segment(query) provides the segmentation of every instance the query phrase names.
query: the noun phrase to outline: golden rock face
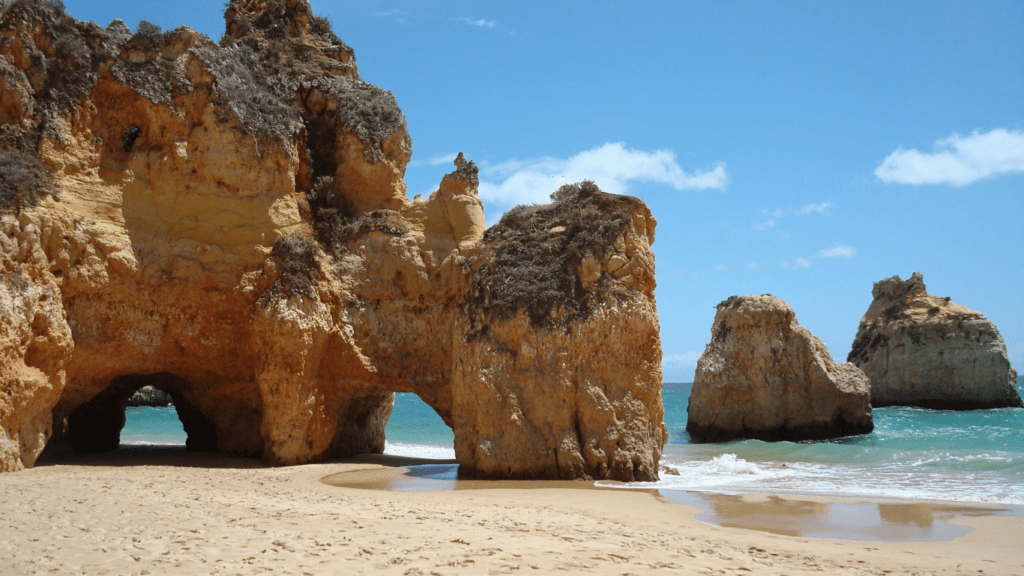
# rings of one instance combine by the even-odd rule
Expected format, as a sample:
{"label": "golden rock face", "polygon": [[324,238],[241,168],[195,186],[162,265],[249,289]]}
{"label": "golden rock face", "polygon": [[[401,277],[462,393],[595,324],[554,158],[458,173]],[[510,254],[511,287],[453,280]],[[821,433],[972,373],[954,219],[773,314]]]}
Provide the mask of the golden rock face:
{"label": "golden rock face", "polygon": [[[7,7],[0,23],[0,166],[22,167],[41,160],[42,175],[11,168],[2,180],[13,192],[0,198],[0,471],[30,467],[48,442],[66,442],[83,451],[115,448],[128,395],[147,384],[172,395],[193,449],[260,455],[270,462],[289,464],[384,450],[384,429],[397,392],[415,392],[454,428],[459,462],[476,476],[654,479],[665,435],[661,403],[660,343],[653,293],[653,217],[638,199],[619,200],[599,235],[559,220],[557,236],[582,257],[548,266],[553,282],[578,290],[568,301],[543,300],[554,323],[537,324],[529,289],[500,310],[470,295],[501,284],[489,270],[517,265],[497,236],[487,236],[475,165],[461,157],[429,199],[406,200],[403,176],[412,151],[403,116],[391,94],[359,80],[352,53],[312,13],[306,0],[235,1],[225,14],[229,29],[220,46],[188,28],[152,35],[133,34],[118,20],[105,29],[75,20],[41,0],[24,0]],[[600,191],[561,199],[588,207]],[[549,239],[525,235],[523,246],[546,246]],[[519,232],[529,219],[500,230]]]}
{"label": "golden rock face", "polygon": [[896,276],[874,283],[873,300],[861,321],[848,359],[867,373],[871,381],[873,406],[905,405],[945,409],[982,409],[1024,405],[1016,390],[1016,372],[1010,364],[1003,338],[995,326],[980,313],[954,303],[948,298],[928,295],[921,273],[915,273],[905,281]]}
{"label": "golden rock face", "polygon": [[698,362],[688,407],[688,432],[695,441],[717,441],[739,438],[753,438],[765,440],[788,440],[819,439],[872,432],[873,426],[869,381],[864,373],[851,363],[836,364],[822,341],[798,324],[793,309],[785,302],[771,295],[732,297],[718,304],[710,342]]}

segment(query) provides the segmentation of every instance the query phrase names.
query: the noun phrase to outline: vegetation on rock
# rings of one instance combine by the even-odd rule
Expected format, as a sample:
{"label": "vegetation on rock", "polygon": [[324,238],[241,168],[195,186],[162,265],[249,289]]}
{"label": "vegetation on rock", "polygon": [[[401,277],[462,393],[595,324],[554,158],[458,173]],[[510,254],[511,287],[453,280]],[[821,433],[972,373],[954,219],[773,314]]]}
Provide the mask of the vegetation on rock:
{"label": "vegetation on rock", "polygon": [[49,173],[42,164],[37,156],[16,150],[0,150],[0,212],[18,212],[22,209],[36,205],[40,196],[46,194],[55,195],[56,186]]}
{"label": "vegetation on rock", "polygon": [[275,282],[260,298],[260,304],[266,306],[272,298],[280,294],[299,295],[313,299],[317,298],[315,285],[320,275],[320,269],[316,259],[316,255],[319,249],[316,243],[300,236],[283,236],[276,239],[269,257],[277,259],[280,264],[280,275]]}
{"label": "vegetation on rock", "polygon": [[[583,287],[578,269],[586,256],[601,258],[628,224],[641,202],[636,198],[605,193],[591,180],[562,186],[551,195],[553,202],[546,205],[518,206],[510,210],[486,232],[483,242],[490,245],[493,257],[475,271],[467,304],[487,318],[506,319],[521,310],[529,314],[533,326],[540,327],[586,319],[591,311],[591,291]],[[608,276],[604,274],[595,286],[604,287]]]}

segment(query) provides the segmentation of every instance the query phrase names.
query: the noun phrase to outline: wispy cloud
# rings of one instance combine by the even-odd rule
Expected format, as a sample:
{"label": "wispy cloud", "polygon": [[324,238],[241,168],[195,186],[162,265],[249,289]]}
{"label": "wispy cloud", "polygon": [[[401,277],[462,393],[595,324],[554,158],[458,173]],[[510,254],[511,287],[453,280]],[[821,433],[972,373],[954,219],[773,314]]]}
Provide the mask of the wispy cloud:
{"label": "wispy cloud", "polygon": [[783,268],[787,268],[798,269],[809,268],[813,265],[813,261],[811,259],[802,257],[798,257],[792,261],[784,260],[780,264]]}
{"label": "wispy cloud", "polygon": [[452,164],[458,155],[458,153],[454,152],[446,154],[435,155],[426,160],[427,163],[433,166],[444,164]]}
{"label": "wispy cloud", "polygon": [[1024,173],[1024,131],[998,128],[983,134],[976,131],[971,135],[963,137],[955,133],[949,137],[935,142],[933,152],[925,153],[914,149],[906,150],[899,148],[883,160],[873,173],[884,182],[915,185],[928,185],[945,184],[956,187],[961,187],[1002,174]]}
{"label": "wispy cloud", "polygon": [[427,165],[434,166],[442,165],[444,164],[451,165],[457,156],[457,153],[451,153],[434,155],[426,159],[420,159],[412,160],[407,166],[407,168],[414,168]]}
{"label": "wispy cloud", "polygon": [[681,354],[664,355],[662,363],[663,368],[670,367],[695,367],[702,353],[692,351]]}
{"label": "wispy cloud", "polygon": [[812,267],[818,259],[832,259],[837,258],[850,259],[856,256],[857,251],[855,247],[847,245],[837,245],[831,248],[823,249],[812,255],[804,257],[798,257],[792,260],[785,260],[779,263],[782,268],[798,269],[803,269]]}
{"label": "wispy cloud", "polygon": [[492,20],[478,19],[473,19],[466,17],[461,17],[457,19],[462,22],[470,25],[479,27],[483,28],[492,29],[496,26],[496,22]]}
{"label": "wispy cloud", "polygon": [[629,149],[622,143],[608,143],[600,147],[582,152],[567,159],[546,157],[527,161],[512,161],[483,168],[483,180],[479,189],[482,200],[506,207],[517,204],[549,202],[549,195],[561,185],[587,179],[592,180],[604,191],[621,194],[628,192],[630,182],[637,181],[654,182],[668,185],[678,190],[705,189],[724,189],[729,181],[723,162],[708,171],[697,170],[689,174],[678,165],[675,154],[668,150],[650,152]]}
{"label": "wispy cloud", "polygon": [[789,216],[806,216],[814,214],[826,215],[833,204],[832,202],[824,202],[818,204],[812,203],[800,208],[777,208],[770,211],[766,209],[761,211],[761,214],[775,218],[779,218]]}
{"label": "wispy cloud", "polygon": [[397,9],[387,10],[388,11],[373,12],[372,15],[378,17],[393,18],[395,23],[402,24],[407,24],[408,17],[410,17],[412,13]]}
{"label": "wispy cloud", "polygon": [[856,247],[845,245],[838,245],[832,248],[819,251],[818,256],[822,258],[843,258],[848,259],[853,258],[856,254]]}
{"label": "wispy cloud", "polygon": [[759,232],[763,232],[775,227],[777,223],[776,220],[788,217],[798,216],[821,215],[827,215],[830,209],[834,204],[831,202],[824,202],[820,203],[812,203],[799,208],[776,208],[772,210],[765,209],[761,210],[761,214],[768,217],[768,219],[754,224],[753,229]]}

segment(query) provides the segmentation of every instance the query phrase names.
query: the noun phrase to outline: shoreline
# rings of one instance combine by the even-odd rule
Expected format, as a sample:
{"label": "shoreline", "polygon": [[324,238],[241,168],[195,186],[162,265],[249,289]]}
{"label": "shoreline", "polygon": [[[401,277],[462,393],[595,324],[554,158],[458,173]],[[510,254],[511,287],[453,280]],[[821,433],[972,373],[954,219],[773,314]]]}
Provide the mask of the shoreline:
{"label": "shoreline", "polygon": [[12,575],[54,570],[61,573],[180,574],[334,573],[439,574],[511,573],[536,567],[538,573],[587,571],[599,574],[654,573],[704,574],[720,570],[745,570],[760,574],[836,573],[851,574],[1024,574],[1018,551],[1024,543],[1018,516],[957,517],[948,523],[974,530],[953,540],[930,542],[865,542],[798,537],[702,523],[698,507],[672,504],[639,490],[567,487],[463,489],[446,492],[392,492],[330,486],[322,480],[342,472],[384,477],[423,460],[375,455],[339,462],[272,468],[255,459],[148,448],[109,453],[46,458],[37,468],[0,476],[1,529],[7,537],[0,541],[0,559]]}
{"label": "shoreline", "polygon": [[[550,481],[556,483],[578,484],[599,483],[594,488],[648,492],[686,493],[746,497],[773,496],[783,499],[816,502],[852,503],[867,502],[878,504],[921,504],[933,506],[972,508],[993,508],[1006,509],[1011,516],[1024,516],[1024,503],[977,500],[962,500],[905,496],[876,495],[864,493],[846,493],[832,494],[794,489],[763,491],[748,489],[717,490],[702,488],[679,488],[652,486],[630,487],[620,481]],[[385,453],[381,454],[365,454],[341,460],[328,461],[324,463],[364,464],[376,464],[388,469],[394,469],[413,466],[440,465],[457,465],[455,458],[439,458]],[[122,443],[119,452],[123,454],[146,454],[150,451],[177,451],[192,455],[197,454],[187,452],[184,442],[128,441]],[[44,452],[35,466],[63,464],[63,460],[81,458],[117,458],[117,452],[94,454],[76,453],[68,449],[61,451]],[[485,485],[504,482],[525,484],[548,481],[507,481],[458,479],[459,484],[470,485],[479,481],[479,487],[459,489],[490,489]],[[253,467],[267,467],[260,459],[240,456],[241,460],[253,460]],[[415,491],[447,491],[453,488],[440,485],[429,490],[425,486]],[[213,453],[214,457],[232,459],[237,457]],[[438,481],[443,483],[455,481],[454,477]],[[661,471],[662,478],[671,477],[670,473]],[[665,496],[666,500],[672,500],[671,496]]]}
{"label": "shoreline", "polygon": [[702,490],[682,490],[634,487],[611,481],[514,481],[458,479],[454,473],[457,466],[454,462],[410,459],[405,461],[386,455],[364,457],[361,462],[383,466],[378,468],[343,472],[323,478],[322,482],[332,486],[384,492],[448,492],[464,490],[526,490],[549,489],[594,490],[609,492],[631,491],[649,494],[669,506],[684,506],[701,510],[694,518],[711,526],[723,526],[807,538],[866,542],[947,541],[969,534],[972,529],[952,522],[959,519],[994,516],[1024,517],[1024,506],[995,503],[976,503],[955,501],[858,497],[838,497],[793,493],[724,493]]}

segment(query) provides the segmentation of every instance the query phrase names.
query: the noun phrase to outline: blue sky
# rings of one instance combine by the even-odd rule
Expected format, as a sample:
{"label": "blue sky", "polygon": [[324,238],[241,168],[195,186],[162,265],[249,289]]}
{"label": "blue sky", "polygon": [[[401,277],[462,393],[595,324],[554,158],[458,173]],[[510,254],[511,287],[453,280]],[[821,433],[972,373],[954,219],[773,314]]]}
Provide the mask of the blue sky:
{"label": "blue sky", "polygon": [[[800,322],[824,341],[835,359],[845,361],[875,280],[922,271],[930,292],[984,313],[1002,332],[1015,368],[1024,369],[1024,23],[1022,2],[534,2],[428,2],[422,1],[316,2],[313,10],[332,19],[336,33],[355,50],[361,78],[393,92],[406,115],[415,153],[406,175],[410,196],[434,190],[459,150],[482,167],[482,195],[490,223],[516,203],[542,202],[561,183],[590,177],[608,191],[637,195],[647,202],[659,222],[655,247],[666,381],[692,381],[695,362],[709,339],[715,304],[731,295],[772,293],[790,303]],[[103,24],[118,16],[132,27],[145,18],[167,29],[186,24],[218,40],[223,30],[222,2],[184,0],[156,3],[65,1],[71,15]]]}

